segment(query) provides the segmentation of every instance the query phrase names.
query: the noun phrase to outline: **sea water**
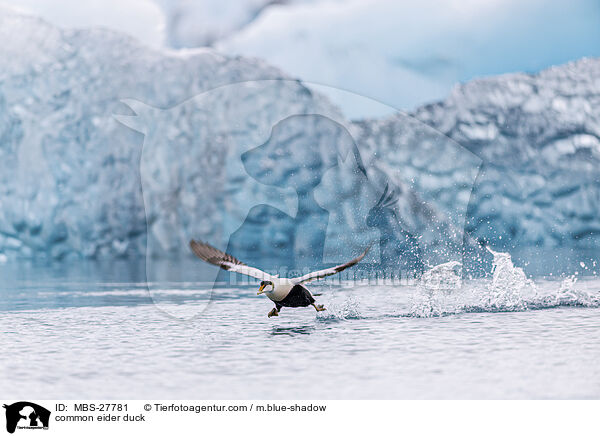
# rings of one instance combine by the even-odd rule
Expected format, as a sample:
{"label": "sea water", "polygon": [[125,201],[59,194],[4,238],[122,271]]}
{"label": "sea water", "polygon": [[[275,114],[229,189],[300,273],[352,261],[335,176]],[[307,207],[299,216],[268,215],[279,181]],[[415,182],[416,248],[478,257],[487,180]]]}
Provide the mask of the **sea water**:
{"label": "sea water", "polygon": [[213,283],[191,282],[153,283],[150,291],[139,266],[128,262],[72,268],[20,264],[16,273],[7,274],[1,287],[0,320],[2,339],[0,390],[5,398],[198,399],[296,399],[559,398],[600,398],[600,280],[592,262],[582,263],[581,273],[532,279],[523,269],[516,267],[508,254],[494,252],[493,269],[487,277],[464,278],[459,261],[433,266],[418,280],[411,283],[361,282],[324,282],[311,287],[328,311],[317,313],[313,308],[283,309],[278,317],[266,317],[273,305],[266,297],[256,295],[257,285],[219,285],[210,293]]}

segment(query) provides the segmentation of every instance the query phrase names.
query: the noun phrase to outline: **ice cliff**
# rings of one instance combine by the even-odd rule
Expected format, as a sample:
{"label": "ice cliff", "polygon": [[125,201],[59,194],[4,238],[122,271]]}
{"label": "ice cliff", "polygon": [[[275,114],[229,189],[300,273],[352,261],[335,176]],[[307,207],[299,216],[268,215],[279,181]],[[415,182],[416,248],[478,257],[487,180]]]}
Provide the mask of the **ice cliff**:
{"label": "ice cliff", "polygon": [[450,97],[444,101],[417,109],[414,116],[455,140],[482,159],[483,165],[470,202],[467,230],[479,238],[491,241],[495,247],[506,249],[527,245],[598,247],[600,240],[600,59],[584,59],[579,61],[551,68],[536,74],[512,74],[477,80],[456,87]]}
{"label": "ice cliff", "polygon": [[[40,256],[59,258],[66,256],[138,255],[145,252],[146,219],[140,179],[140,161],[145,137],[116,120],[115,114],[131,115],[131,110],[121,100],[141,101],[148,105],[168,108],[210,89],[233,82],[284,77],[281,72],[258,61],[224,57],[211,51],[197,51],[184,55],[153,51],[122,35],[104,30],[63,31],[34,18],[2,10],[0,15],[0,121],[0,252],[7,258]],[[269,111],[260,109],[259,104],[299,107],[316,107],[322,103],[298,83],[290,80],[285,86],[271,88],[273,94],[257,95],[251,103],[258,119],[269,118]],[[192,120],[184,117],[175,125],[158,125],[150,119],[150,125],[162,130],[166,137],[194,135]],[[189,189],[201,191],[209,188],[194,184]],[[282,89],[290,94],[284,96],[276,94]],[[233,100],[221,95],[223,104]],[[261,122],[248,116],[247,123]],[[163,221],[149,223],[160,227]],[[224,145],[217,143],[215,147],[223,149]]]}
{"label": "ice cliff", "polygon": [[348,121],[326,98],[259,60],[225,57],[207,49],[182,53],[154,51],[125,36],[102,30],[61,30],[34,18],[0,10],[0,84],[0,258],[44,257],[49,258],[134,256],[167,257],[188,254],[188,238],[202,238],[247,258],[271,254],[309,264],[317,251],[326,263],[345,259],[372,241],[377,241],[370,256],[373,262],[389,261],[404,252],[411,267],[437,257],[450,260],[460,254],[465,222],[473,237],[498,243],[593,244],[598,227],[598,62],[590,60],[546,71],[537,76],[513,75],[479,81],[459,87],[449,100],[419,109],[411,116],[401,114],[382,120]]}

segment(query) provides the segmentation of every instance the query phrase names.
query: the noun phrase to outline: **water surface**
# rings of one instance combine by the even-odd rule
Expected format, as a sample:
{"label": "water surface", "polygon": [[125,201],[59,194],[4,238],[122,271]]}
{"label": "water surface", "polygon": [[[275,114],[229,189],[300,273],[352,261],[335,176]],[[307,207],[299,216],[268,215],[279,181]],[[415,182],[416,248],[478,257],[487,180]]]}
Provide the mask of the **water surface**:
{"label": "water surface", "polygon": [[[348,399],[389,398],[600,398],[600,280],[593,275],[530,280],[509,259],[498,257],[493,276],[457,283],[456,265],[445,265],[432,270],[423,282],[408,284],[332,282],[313,286],[328,310],[318,314],[311,308],[283,309],[279,317],[266,318],[273,304],[263,296],[256,296],[256,285],[220,286],[210,294],[211,284],[200,282],[152,284],[150,292],[131,265],[124,267],[125,275],[114,264],[98,277],[83,268],[65,280],[64,271],[31,267],[30,276],[22,271],[1,287],[0,323],[2,334],[0,393],[9,398],[178,398]],[[119,277],[124,281],[98,280],[103,275]]]}

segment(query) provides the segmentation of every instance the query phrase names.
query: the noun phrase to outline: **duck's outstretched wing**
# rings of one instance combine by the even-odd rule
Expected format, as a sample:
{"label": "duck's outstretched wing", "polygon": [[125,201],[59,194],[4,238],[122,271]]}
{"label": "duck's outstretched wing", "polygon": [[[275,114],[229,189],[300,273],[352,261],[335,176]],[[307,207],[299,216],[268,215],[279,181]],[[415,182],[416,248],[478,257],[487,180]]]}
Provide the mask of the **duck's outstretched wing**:
{"label": "duck's outstretched wing", "polygon": [[303,276],[291,279],[294,284],[299,284],[314,280],[320,279],[328,276],[336,274],[346,269],[355,265],[363,259],[371,248],[370,245],[362,254],[346,263],[339,265],[326,269],[312,272]]}
{"label": "duck's outstretched wing", "polygon": [[230,255],[206,243],[200,241],[192,240],[190,242],[190,247],[196,256],[209,263],[220,267],[225,270],[234,272],[252,277],[261,280],[273,280],[275,277],[259,269],[249,266]]}

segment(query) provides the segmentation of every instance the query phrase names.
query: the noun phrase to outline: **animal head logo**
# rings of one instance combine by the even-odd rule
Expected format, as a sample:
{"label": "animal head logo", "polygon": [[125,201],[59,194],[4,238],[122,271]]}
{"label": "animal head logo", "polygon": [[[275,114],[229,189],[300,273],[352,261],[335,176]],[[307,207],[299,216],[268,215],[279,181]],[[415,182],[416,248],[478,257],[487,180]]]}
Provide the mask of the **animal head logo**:
{"label": "animal head logo", "polygon": [[[150,294],[157,305],[170,314],[180,318],[189,318],[204,310],[212,298],[212,286],[224,277],[213,269],[199,264],[192,258],[187,247],[190,239],[207,240],[221,250],[234,252],[245,259],[254,260],[265,254],[277,254],[277,247],[294,247],[294,223],[307,185],[299,182],[303,174],[293,173],[293,169],[302,167],[309,155],[300,153],[278,160],[264,155],[263,150],[274,146],[276,155],[286,148],[285,144],[304,139],[305,143],[319,136],[326,138],[328,133],[319,120],[343,119],[327,102],[316,98],[298,81],[266,80],[229,85],[214,89],[166,109],[157,108],[138,101],[122,100],[136,115],[115,115],[123,124],[145,134],[140,161],[140,175],[147,227],[146,250],[146,277]],[[194,304],[177,304],[191,294],[177,295],[165,288],[164,282],[183,281],[202,284],[204,291],[194,291]],[[278,163],[268,173],[267,161]],[[177,260],[167,265],[162,260],[166,258]],[[240,250],[248,250],[246,257]]]}
{"label": "animal head logo", "polygon": [[22,401],[8,405],[4,405],[6,417],[6,428],[9,433],[14,433],[16,429],[48,429],[50,416],[51,412],[42,406],[30,402]]}
{"label": "animal head logo", "polygon": [[[187,247],[190,239],[206,240],[216,247],[276,273],[285,265],[316,267],[346,259],[343,248],[361,248],[379,239],[365,260],[380,267],[398,257],[398,247],[418,254],[438,226],[459,228],[460,224],[454,217],[462,215],[469,201],[439,202],[435,196],[421,194],[430,191],[428,185],[410,182],[419,179],[419,171],[431,173],[440,155],[446,153],[452,159],[463,162],[468,174],[462,184],[473,183],[480,163],[467,152],[468,158],[460,160],[460,145],[405,115],[407,124],[418,123],[419,133],[407,143],[395,143],[393,138],[374,139],[388,145],[373,144],[373,132],[347,120],[324,99],[318,98],[300,82],[291,80],[259,80],[228,85],[213,89],[168,108],[153,107],[138,101],[122,100],[134,114],[114,116],[122,123],[144,134],[140,165],[140,175],[146,220],[146,272],[148,289],[155,303],[168,313],[180,318],[189,318],[203,311],[211,300],[214,283],[233,277],[194,261]],[[183,281],[194,285],[194,290],[171,293],[165,283]],[[457,232],[452,237],[458,244],[462,234]],[[442,179],[449,171],[436,169]]]}

